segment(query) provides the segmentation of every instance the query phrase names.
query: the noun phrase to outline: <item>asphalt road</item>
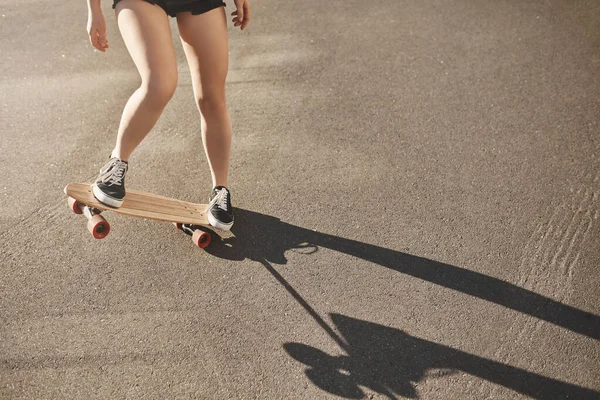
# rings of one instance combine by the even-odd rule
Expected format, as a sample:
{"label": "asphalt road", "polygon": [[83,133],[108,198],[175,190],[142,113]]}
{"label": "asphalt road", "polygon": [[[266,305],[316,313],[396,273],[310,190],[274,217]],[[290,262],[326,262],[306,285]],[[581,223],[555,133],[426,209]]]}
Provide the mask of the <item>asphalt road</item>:
{"label": "asphalt road", "polygon": [[[102,241],[88,235],[84,219],[69,212],[62,189],[67,183],[93,180],[113,145],[122,107],[139,82],[117,30],[109,1],[104,1],[111,47],[106,54],[94,52],[87,42],[85,1],[0,0],[0,398],[5,399],[401,399],[599,399],[600,395],[600,5],[598,1],[539,0],[301,1],[253,0],[253,19],[247,31],[230,30],[231,67],[228,79],[228,100],[234,127],[231,184],[237,221],[232,233],[203,252],[169,224],[107,214],[113,231]],[[204,203],[211,181],[200,138],[200,123],[176,29],[172,30],[180,64],[179,88],[158,124],[132,158],[127,187]]]}

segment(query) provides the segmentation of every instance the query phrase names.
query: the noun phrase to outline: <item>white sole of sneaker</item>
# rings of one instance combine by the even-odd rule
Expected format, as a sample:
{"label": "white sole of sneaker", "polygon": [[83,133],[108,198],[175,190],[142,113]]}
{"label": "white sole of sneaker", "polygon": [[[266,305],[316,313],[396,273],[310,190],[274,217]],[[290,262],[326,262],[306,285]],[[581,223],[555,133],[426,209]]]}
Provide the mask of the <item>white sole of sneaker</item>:
{"label": "white sole of sneaker", "polygon": [[219,221],[209,213],[208,214],[208,220],[211,226],[224,231],[229,231],[233,225],[233,220],[230,224],[225,224]]}
{"label": "white sole of sneaker", "polygon": [[117,207],[117,208],[121,206],[123,202],[123,200],[118,200],[111,197],[102,192],[95,184],[92,187],[92,189],[93,193],[97,200],[104,204],[105,204],[112,207]]}

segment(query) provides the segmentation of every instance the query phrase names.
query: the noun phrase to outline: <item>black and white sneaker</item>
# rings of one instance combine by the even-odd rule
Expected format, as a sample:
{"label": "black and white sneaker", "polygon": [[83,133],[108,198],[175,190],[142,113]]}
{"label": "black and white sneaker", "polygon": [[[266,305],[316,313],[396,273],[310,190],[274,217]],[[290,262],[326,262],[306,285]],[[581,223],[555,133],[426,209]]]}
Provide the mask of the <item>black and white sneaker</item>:
{"label": "black and white sneaker", "polygon": [[122,204],[126,193],[125,190],[125,175],[128,169],[128,163],[117,158],[111,158],[109,162],[101,169],[98,177],[93,185],[93,194],[100,202],[113,207],[120,207]]}
{"label": "black and white sneaker", "polygon": [[231,203],[231,196],[229,190],[223,186],[218,186],[213,189],[210,197],[210,201],[208,205],[208,219],[210,224],[214,227],[221,230],[229,231],[234,223],[233,213]]}

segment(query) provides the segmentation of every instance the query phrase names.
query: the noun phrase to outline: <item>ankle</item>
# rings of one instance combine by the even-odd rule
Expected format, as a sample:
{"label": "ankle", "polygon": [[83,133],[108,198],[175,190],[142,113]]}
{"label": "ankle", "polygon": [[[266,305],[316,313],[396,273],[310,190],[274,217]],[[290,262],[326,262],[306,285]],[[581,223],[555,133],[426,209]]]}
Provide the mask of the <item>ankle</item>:
{"label": "ankle", "polygon": [[113,151],[111,153],[111,158],[116,158],[127,163],[128,163],[129,156],[126,157],[120,152],[115,149],[113,149]]}
{"label": "ankle", "polygon": [[224,188],[228,190],[229,192],[229,188],[227,182],[216,182],[218,183],[213,183],[213,190],[217,188]]}

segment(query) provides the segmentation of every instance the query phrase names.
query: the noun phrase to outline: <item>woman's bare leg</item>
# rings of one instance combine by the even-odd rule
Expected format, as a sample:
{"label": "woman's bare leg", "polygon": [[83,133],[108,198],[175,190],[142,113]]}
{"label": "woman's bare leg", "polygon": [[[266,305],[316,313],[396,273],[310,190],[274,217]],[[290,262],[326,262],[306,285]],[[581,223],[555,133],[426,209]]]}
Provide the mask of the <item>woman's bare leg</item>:
{"label": "woman's bare leg", "polygon": [[126,162],[134,150],[146,136],[155,124],[176,89],[177,83],[177,69],[176,58],[172,40],[168,17],[164,10],[157,6],[141,0],[121,0],[115,8],[119,29],[128,50],[138,70],[142,81],[141,85],[132,95],[125,106],[120,123],[117,140],[113,155]]}
{"label": "woman's bare leg", "polygon": [[202,138],[212,175],[213,186],[228,186],[228,174],[232,129],[229,115],[226,104],[225,84],[228,68],[228,41],[226,19],[224,8],[220,7],[202,14],[181,13],[177,15],[177,20],[180,36],[190,69],[195,98],[201,115]]}

